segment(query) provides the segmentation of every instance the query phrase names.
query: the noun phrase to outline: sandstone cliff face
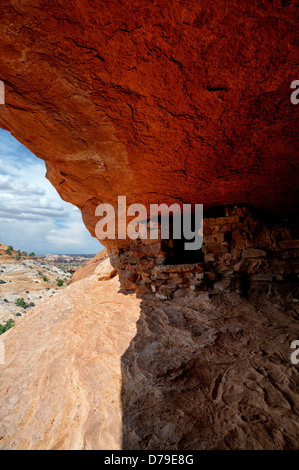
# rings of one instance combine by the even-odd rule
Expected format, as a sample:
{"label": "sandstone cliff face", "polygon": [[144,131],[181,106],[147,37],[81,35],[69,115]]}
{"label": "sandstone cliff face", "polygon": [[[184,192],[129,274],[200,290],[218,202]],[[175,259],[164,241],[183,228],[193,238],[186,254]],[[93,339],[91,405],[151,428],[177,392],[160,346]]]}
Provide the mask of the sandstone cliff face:
{"label": "sandstone cliff face", "polygon": [[6,84],[6,106],[0,108],[0,125],[8,130],[38,156],[47,162],[48,176],[63,198],[78,206],[82,211],[85,223],[93,235],[96,222],[94,212],[96,205],[102,201],[115,204],[118,195],[126,195],[129,203],[202,203],[208,206],[236,203],[250,203],[258,207],[292,210],[297,192],[296,117],[297,109],[290,102],[290,83],[294,80],[298,54],[295,44],[297,28],[297,9],[294,1],[263,2],[242,0],[225,5],[221,2],[195,1],[152,3],[142,0],[136,4],[130,0],[102,2],[100,6],[92,0],[82,0],[73,4],[56,0],[49,4],[42,0],[34,2],[8,0],[1,7],[0,49],[1,59],[0,79]]}
{"label": "sandstone cliff face", "polygon": [[70,283],[72,283],[88,277],[92,275],[100,264],[108,258],[107,250],[105,249],[101,251],[97,254],[97,255],[82,267],[76,270],[74,274],[71,279]]}

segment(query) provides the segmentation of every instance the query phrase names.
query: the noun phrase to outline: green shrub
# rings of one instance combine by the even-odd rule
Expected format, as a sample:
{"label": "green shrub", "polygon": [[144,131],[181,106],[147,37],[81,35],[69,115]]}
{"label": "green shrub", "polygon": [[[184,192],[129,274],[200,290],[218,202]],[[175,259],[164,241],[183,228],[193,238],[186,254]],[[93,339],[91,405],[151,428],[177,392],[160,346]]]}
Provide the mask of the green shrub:
{"label": "green shrub", "polygon": [[44,278],[42,278],[44,282],[47,282],[48,280],[49,279],[45,276],[42,277]]}
{"label": "green shrub", "polygon": [[15,302],[16,305],[24,309],[26,309],[29,305],[25,302],[24,298],[18,298]]}
{"label": "green shrub", "polygon": [[14,320],[10,319],[6,322],[6,323],[2,325],[1,323],[0,326],[0,335],[4,333],[8,330],[13,327],[15,323]]}
{"label": "green shrub", "polygon": [[59,287],[63,286],[64,282],[63,280],[59,279],[57,281],[57,286]]}
{"label": "green shrub", "polygon": [[15,302],[15,304],[19,307],[20,307],[24,309],[30,308],[35,306],[36,305],[32,302],[28,303],[25,302],[24,298],[18,298]]}

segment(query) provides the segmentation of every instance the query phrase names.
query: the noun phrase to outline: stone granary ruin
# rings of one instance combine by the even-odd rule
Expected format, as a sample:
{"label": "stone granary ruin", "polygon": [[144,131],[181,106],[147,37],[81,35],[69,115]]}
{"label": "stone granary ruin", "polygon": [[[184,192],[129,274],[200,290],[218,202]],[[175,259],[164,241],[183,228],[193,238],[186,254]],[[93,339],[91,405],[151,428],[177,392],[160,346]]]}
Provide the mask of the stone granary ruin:
{"label": "stone granary ruin", "polygon": [[299,249],[299,240],[295,238],[298,233],[294,227],[288,227],[282,223],[265,221],[264,217],[252,214],[249,209],[244,206],[225,207],[222,217],[208,217],[204,219],[203,236],[204,244],[202,250],[187,252],[177,240],[146,240],[138,239],[131,243],[130,249],[111,256],[110,260],[117,269],[123,290],[135,291],[139,294],[154,292],[159,299],[167,299],[192,293],[191,291],[226,292],[236,292],[243,294],[253,291],[259,292],[284,291],[287,284],[292,286],[295,293],[299,269],[298,261]]}
{"label": "stone granary ruin", "polygon": [[298,188],[298,107],[290,101],[291,83],[298,78],[297,13],[296,0],[264,2],[243,0],[227,3],[189,0],[158,2],[119,0],[104,2],[81,0],[76,2],[8,0],[1,6],[0,31],[0,79],[5,85],[5,105],[0,105],[0,125],[46,163],[47,176],[62,198],[80,208],[86,228],[95,236],[96,207],[104,202],[116,208],[118,196],[125,195],[128,204],[204,204],[203,248],[190,256],[176,240],[103,240],[109,259],[97,258],[79,278],[56,298],[32,310],[32,314],[5,335],[7,363],[0,370],[0,448],[33,449],[298,449],[298,367],[290,362],[290,342],[299,338],[297,293],[299,244],[297,208]]}

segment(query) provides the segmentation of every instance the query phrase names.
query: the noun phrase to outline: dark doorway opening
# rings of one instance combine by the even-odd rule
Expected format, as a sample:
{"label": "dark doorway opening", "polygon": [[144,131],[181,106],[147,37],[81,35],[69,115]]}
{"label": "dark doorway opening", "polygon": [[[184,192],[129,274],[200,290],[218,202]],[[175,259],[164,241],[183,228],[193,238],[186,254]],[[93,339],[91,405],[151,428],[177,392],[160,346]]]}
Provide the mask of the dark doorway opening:
{"label": "dark doorway opening", "polygon": [[[195,264],[204,262],[204,254],[201,248],[196,250],[186,249],[186,245],[194,242],[196,238],[190,239],[185,238],[183,231],[183,216],[180,216],[181,225],[182,229],[180,238],[175,238],[173,233],[171,234],[171,238],[173,245],[166,259],[166,264],[174,265],[177,264]],[[194,215],[191,215],[191,228],[192,232],[198,232],[198,228],[195,227],[195,219]],[[174,223],[174,218],[172,218],[172,228]]]}
{"label": "dark doorway opening", "polygon": [[[185,245],[186,239],[182,238],[182,239],[173,240],[173,247],[171,252],[166,260],[166,264],[172,265],[181,264],[195,264],[204,262],[204,254],[202,249],[196,250],[186,250]],[[190,242],[190,240],[187,241]]]}

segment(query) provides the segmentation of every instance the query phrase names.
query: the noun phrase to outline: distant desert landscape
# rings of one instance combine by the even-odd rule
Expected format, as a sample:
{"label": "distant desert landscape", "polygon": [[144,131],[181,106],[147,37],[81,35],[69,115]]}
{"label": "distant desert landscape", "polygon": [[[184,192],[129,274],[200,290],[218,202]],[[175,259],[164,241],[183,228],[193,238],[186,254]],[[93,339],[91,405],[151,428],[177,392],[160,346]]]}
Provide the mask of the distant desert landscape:
{"label": "distant desert landscape", "polygon": [[[11,254],[6,254],[10,247],[0,243],[0,325],[11,319],[16,321],[27,314],[31,308],[38,305],[43,301],[52,297],[65,287],[71,281],[73,271],[74,273],[78,266],[82,266],[87,262],[89,258],[83,256],[76,258],[66,255],[50,255],[42,257],[31,257],[27,254],[22,253],[17,250],[12,250]],[[55,265],[63,266],[63,269]],[[20,301],[22,298],[24,302]]]}

